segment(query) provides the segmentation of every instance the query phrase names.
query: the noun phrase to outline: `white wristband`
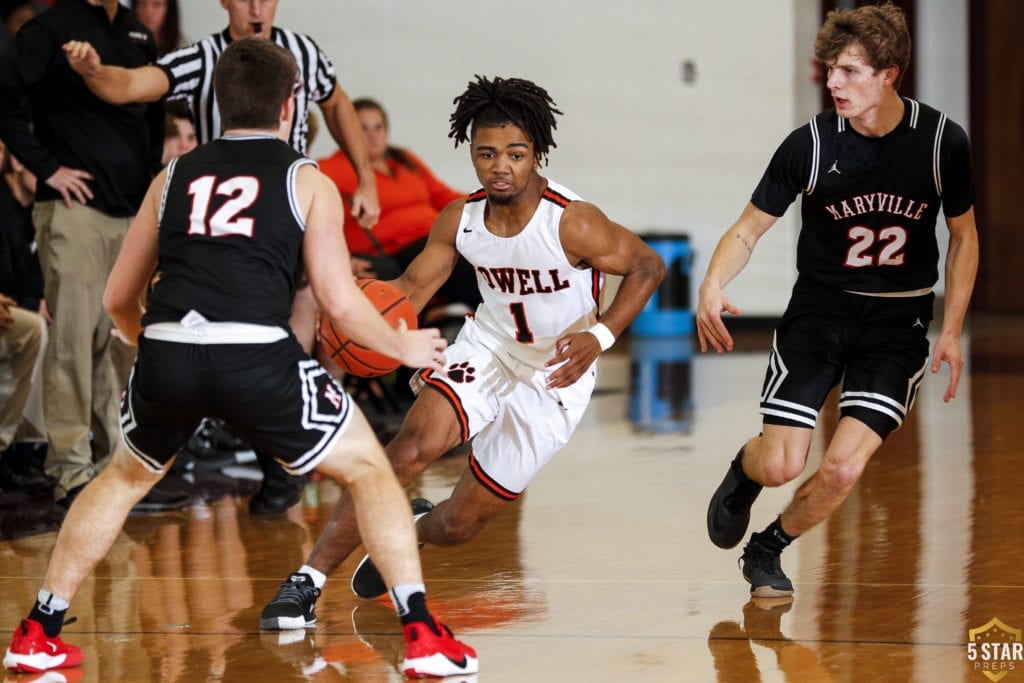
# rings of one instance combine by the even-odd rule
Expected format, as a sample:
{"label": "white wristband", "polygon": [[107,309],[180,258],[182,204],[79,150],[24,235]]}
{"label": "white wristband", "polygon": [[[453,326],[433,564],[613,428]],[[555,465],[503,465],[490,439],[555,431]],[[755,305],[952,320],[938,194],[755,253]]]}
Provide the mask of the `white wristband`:
{"label": "white wristband", "polygon": [[601,322],[597,323],[587,330],[597,338],[602,351],[606,351],[615,343],[616,338],[606,325]]}

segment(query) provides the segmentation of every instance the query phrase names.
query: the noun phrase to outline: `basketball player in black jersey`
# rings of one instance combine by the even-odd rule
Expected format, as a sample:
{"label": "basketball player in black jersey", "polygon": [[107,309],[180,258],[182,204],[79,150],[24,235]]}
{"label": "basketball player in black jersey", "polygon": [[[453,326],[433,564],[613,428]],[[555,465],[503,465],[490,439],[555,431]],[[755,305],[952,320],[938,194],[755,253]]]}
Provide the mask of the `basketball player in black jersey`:
{"label": "basketball player in black jersey", "polygon": [[[355,404],[318,363],[305,354],[288,326],[292,298],[301,273],[306,271],[321,309],[352,339],[420,368],[443,369],[445,342],[436,329],[392,329],[354,284],[342,228],[343,206],[334,184],[285,142],[293,120],[297,65],[290,52],[264,39],[248,38],[231,43],[217,64],[215,83],[226,135],[172,162],[153,182],[127,236],[104,293],[104,304],[124,338],[139,345],[138,357],[122,403],[122,441],[110,465],[79,494],[63,524],[38,599],[28,618],[20,622],[4,660],[5,667],[36,672],[80,664],[82,652],[58,637],[69,602],[114,543],[131,508],[162,477],[175,454],[206,414],[218,417],[297,475],[316,469],[342,481],[358,508],[360,531],[386,578],[408,640],[403,672],[412,676],[440,676],[477,671],[475,651],[456,640],[427,611],[413,522],[405,496],[371,428]],[[162,275],[148,297],[145,313],[138,302],[158,264]]]}
{"label": "basketball player in black jersey", "polygon": [[[187,101],[201,145],[216,138],[223,128],[213,90],[214,69],[221,52],[233,41],[245,37],[266,37],[291,51],[300,67],[301,92],[296,99],[296,120],[288,140],[299,152],[306,153],[309,133],[306,112],[318,105],[329,132],[354,165],[360,180],[348,207],[364,228],[373,228],[380,214],[375,175],[370,164],[359,119],[347,93],[338,81],[333,63],[310,37],[274,25],[278,0],[222,0],[221,4],[228,14],[228,27],[168,54],[157,63],[130,69],[102,64],[96,49],[86,41],[70,41],[64,47],[69,65],[79,73],[97,96],[110,103],[150,102],[162,99]],[[257,461],[264,475],[257,491],[248,501],[252,514],[281,514],[299,501],[304,479],[287,475],[271,456],[256,449]],[[314,350],[316,304],[308,287],[297,289],[293,305],[292,330],[308,353]],[[189,446],[195,453],[204,450],[203,443],[238,440],[234,435],[212,422],[205,422]]]}
{"label": "basketball player in black jersey", "polygon": [[742,554],[742,573],[755,597],[791,596],[793,584],[781,569],[780,552],[797,537],[828,517],[847,497],[873,454],[906,417],[928,364],[928,330],[938,275],[937,214],[942,207],[950,237],[946,262],[944,316],[929,368],[934,373],[948,363],[951,373],[944,401],[954,398],[964,361],[959,339],[977,268],[978,253],[968,141],[963,129],[930,107],[900,96],[897,89],[910,61],[911,43],[903,13],[891,4],[831,12],[816,37],[815,54],[828,68],[827,84],[836,105],[789,135],[779,147],[741,216],[720,240],[699,290],[697,324],[701,351],[713,347],[719,354],[734,347],[721,315],[741,313],[722,290],[747,264],[758,240],[800,194],[802,223],[797,252],[798,277],[788,307],[776,330],[761,399],[764,432],[744,443],[710,502],[707,518],[709,535],[718,547],[733,548],[745,536],[753,501],[764,486],[780,486],[798,477],[805,468],[817,415],[829,391],[841,382],[839,422],[818,469],[798,488],[791,503],[764,531],[753,533]]}

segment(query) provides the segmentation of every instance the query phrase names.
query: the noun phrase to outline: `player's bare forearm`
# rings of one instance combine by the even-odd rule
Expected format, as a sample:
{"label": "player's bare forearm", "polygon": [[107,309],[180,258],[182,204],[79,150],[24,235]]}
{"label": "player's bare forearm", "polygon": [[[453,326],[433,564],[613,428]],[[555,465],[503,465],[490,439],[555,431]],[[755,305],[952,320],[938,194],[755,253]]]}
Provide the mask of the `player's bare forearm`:
{"label": "player's bare forearm", "polygon": [[640,312],[665,277],[665,265],[660,257],[652,251],[641,255],[636,260],[635,268],[623,276],[622,280],[613,300],[600,319],[605,324],[615,337],[620,336]]}
{"label": "player's bare forearm", "polygon": [[168,90],[170,85],[165,73],[158,67],[150,65],[130,69],[117,66],[102,64],[96,51],[87,41],[70,41],[63,46],[69,65],[82,76],[90,90],[99,98],[109,103],[118,105],[139,102],[152,102],[160,99]]}
{"label": "player's bare forearm", "polygon": [[744,269],[751,257],[754,249],[761,236],[776,222],[777,218],[755,207],[752,203],[748,202],[739,218],[725,233],[718,243],[712,255],[704,281],[722,288]]}
{"label": "player's bare forearm", "polygon": [[641,243],[633,254],[628,270],[624,275],[613,301],[601,318],[601,323],[606,329],[602,334],[606,337],[610,332],[612,339],[606,339],[604,346],[595,331],[584,331],[567,334],[556,342],[555,355],[546,362],[547,367],[560,366],[548,377],[547,388],[561,388],[570,386],[580,379],[586,371],[615,338],[621,335],[647,302],[664,277],[665,267],[661,257]]}
{"label": "player's bare forearm", "polygon": [[978,266],[979,254],[978,236],[975,224],[973,208],[961,216],[947,219],[947,224],[950,230],[950,242],[945,265],[945,275],[946,281],[944,301],[943,332],[949,332],[960,335],[975,281]]}
{"label": "player's bare forearm", "polygon": [[748,202],[739,218],[725,233],[719,241],[711,257],[707,271],[698,289],[698,302],[696,314],[696,324],[701,352],[706,352],[710,346],[719,354],[733,349],[733,341],[722,319],[723,312],[738,316],[742,311],[732,303],[724,292],[725,286],[745,268],[759,239],[775,222],[777,218],[757,208],[752,202]]}
{"label": "player's bare forearm", "polygon": [[419,314],[425,306],[452,273],[459,257],[455,247],[456,233],[464,204],[464,200],[458,200],[447,205],[436,218],[429,234],[427,242],[423,249],[413,260],[400,277],[392,282],[403,291]]}
{"label": "player's bare forearm", "polygon": [[336,84],[334,91],[329,99],[319,104],[329,131],[352,165],[358,178],[358,186],[353,195],[352,204],[349,208],[352,214],[363,228],[372,228],[377,222],[380,215],[380,208],[376,185],[376,177],[371,165],[364,136],[358,116],[350,99],[343,89]]}

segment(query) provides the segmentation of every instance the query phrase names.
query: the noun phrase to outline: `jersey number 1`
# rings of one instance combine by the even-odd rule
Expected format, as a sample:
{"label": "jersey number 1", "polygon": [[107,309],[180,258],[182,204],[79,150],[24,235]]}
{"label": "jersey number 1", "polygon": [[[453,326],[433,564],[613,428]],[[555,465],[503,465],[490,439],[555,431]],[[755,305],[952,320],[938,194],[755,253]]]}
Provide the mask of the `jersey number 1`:
{"label": "jersey number 1", "polygon": [[[216,176],[202,176],[191,182],[187,191],[192,198],[192,207],[190,213],[189,235],[208,235],[213,237],[236,235],[252,237],[254,221],[251,217],[240,217],[240,214],[254,203],[259,193],[259,180],[252,176],[235,176],[218,183]],[[209,217],[209,211],[213,194],[231,197]]]}
{"label": "jersey number 1", "polygon": [[522,302],[509,303],[509,309],[515,323],[516,328],[515,335],[516,341],[526,344],[533,343],[534,337],[526,318],[525,307]]}

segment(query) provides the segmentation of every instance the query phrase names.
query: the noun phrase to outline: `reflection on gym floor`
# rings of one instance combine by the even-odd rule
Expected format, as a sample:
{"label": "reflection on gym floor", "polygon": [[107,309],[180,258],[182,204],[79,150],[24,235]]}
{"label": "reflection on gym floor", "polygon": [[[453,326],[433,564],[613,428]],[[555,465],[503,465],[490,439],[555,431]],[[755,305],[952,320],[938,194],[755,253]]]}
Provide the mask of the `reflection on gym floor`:
{"label": "reflection on gym floor", "polygon": [[[1024,661],[1012,660],[1013,647],[980,647],[1020,641],[1024,618],[1019,542],[1023,522],[1024,422],[1017,416],[1024,403],[1024,321],[975,320],[966,346],[971,360],[956,400],[941,402],[947,376],[927,377],[911,417],[878,453],[848,501],[828,522],[806,534],[785,554],[786,570],[797,588],[792,601],[752,600],[736,565],[739,550],[720,551],[705,538],[706,503],[738,445],[758,429],[757,403],[770,333],[751,334],[732,355],[700,355],[688,340],[646,342],[638,336],[603,359],[598,392],[578,433],[522,497],[467,546],[422,550],[429,595],[436,612],[481,654],[479,681],[849,681],[858,680],[979,681],[1024,678]],[[403,639],[388,603],[359,601],[347,587],[356,556],[332,576],[318,605],[318,626],[298,632],[259,632],[258,613],[285,576],[303,561],[339,493],[332,481],[310,481],[302,502],[280,517],[252,517],[244,504],[257,486],[250,467],[237,465],[227,470],[178,472],[166,486],[192,492],[195,504],[183,511],[131,518],[113,551],[75,601],[64,637],[84,648],[85,666],[60,672],[66,681],[398,681]],[[0,494],[0,624],[12,630],[38,589],[60,520],[45,498]],[[465,466],[465,453],[443,458],[416,482],[409,494],[437,501],[447,495]],[[750,526],[761,528],[787,504],[795,486],[762,493]],[[830,431],[826,426],[812,447],[812,467]],[[835,420],[833,407],[822,414],[823,425]],[[34,680],[8,673],[8,681]]]}

